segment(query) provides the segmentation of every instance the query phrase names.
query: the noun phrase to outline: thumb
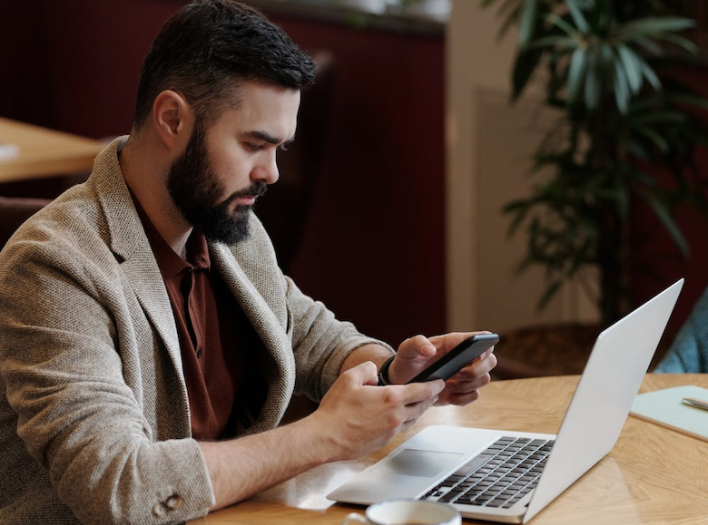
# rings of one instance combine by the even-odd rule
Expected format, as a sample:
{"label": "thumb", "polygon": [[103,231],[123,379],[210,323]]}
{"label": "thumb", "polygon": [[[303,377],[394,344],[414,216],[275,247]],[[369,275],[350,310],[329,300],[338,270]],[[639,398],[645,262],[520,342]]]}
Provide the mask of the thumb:
{"label": "thumb", "polygon": [[418,335],[404,341],[399,347],[398,354],[402,359],[409,360],[426,360],[436,355],[437,349],[429,339],[422,335]]}

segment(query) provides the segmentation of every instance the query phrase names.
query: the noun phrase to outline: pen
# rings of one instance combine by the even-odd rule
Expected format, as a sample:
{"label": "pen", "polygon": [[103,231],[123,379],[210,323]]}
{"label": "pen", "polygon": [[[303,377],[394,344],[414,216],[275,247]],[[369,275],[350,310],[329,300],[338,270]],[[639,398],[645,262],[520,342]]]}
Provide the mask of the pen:
{"label": "pen", "polygon": [[690,397],[684,397],[682,400],[683,403],[693,407],[699,408],[704,410],[708,410],[708,400],[704,400],[696,398]]}

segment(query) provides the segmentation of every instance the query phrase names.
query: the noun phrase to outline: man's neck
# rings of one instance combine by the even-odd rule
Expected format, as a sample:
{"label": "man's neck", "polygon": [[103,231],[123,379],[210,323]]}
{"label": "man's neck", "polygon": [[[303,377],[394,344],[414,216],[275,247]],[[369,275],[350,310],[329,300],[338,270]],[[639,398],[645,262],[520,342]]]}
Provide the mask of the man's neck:
{"label": "man's neck", "polygon": [[160,149],[158,143],[151,143],[150,139],[141,137],[140,141],[133,139],[132,134],[120,155],[119,161],[124,178],[128,186],[148,217],[163,238],[181,258],[186,259],[186,243],[192,231],[192,227],[183,217],[170,196],[167,187],[167,175],[169,171],[170,161]]}

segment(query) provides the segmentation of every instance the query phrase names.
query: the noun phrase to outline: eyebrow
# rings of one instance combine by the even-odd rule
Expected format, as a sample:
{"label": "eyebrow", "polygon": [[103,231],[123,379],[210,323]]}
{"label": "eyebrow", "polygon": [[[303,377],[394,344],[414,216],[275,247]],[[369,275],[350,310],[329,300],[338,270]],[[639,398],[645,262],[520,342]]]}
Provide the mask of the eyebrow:
{"label": "eyebrow", "polygon": [[291,143],[295,140],[294,136],[287,140],[283,141],[279,138],[272,135],[264,131],[255,130],[245,133],[248,137],[266,142],[274,145],[278,145],[282,143],[282,145],[287,145]]}

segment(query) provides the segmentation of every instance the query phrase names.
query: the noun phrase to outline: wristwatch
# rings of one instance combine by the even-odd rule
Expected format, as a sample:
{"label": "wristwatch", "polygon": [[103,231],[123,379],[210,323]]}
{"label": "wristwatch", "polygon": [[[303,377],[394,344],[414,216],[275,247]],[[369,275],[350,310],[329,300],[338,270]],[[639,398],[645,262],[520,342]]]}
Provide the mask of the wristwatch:
{"label": "wristwatch", "polygon": [[390,385],[388,374],[389,368],[396,356],[394,354],[384,362],[381,367],[378,374],[378,386],[386,386]]}

